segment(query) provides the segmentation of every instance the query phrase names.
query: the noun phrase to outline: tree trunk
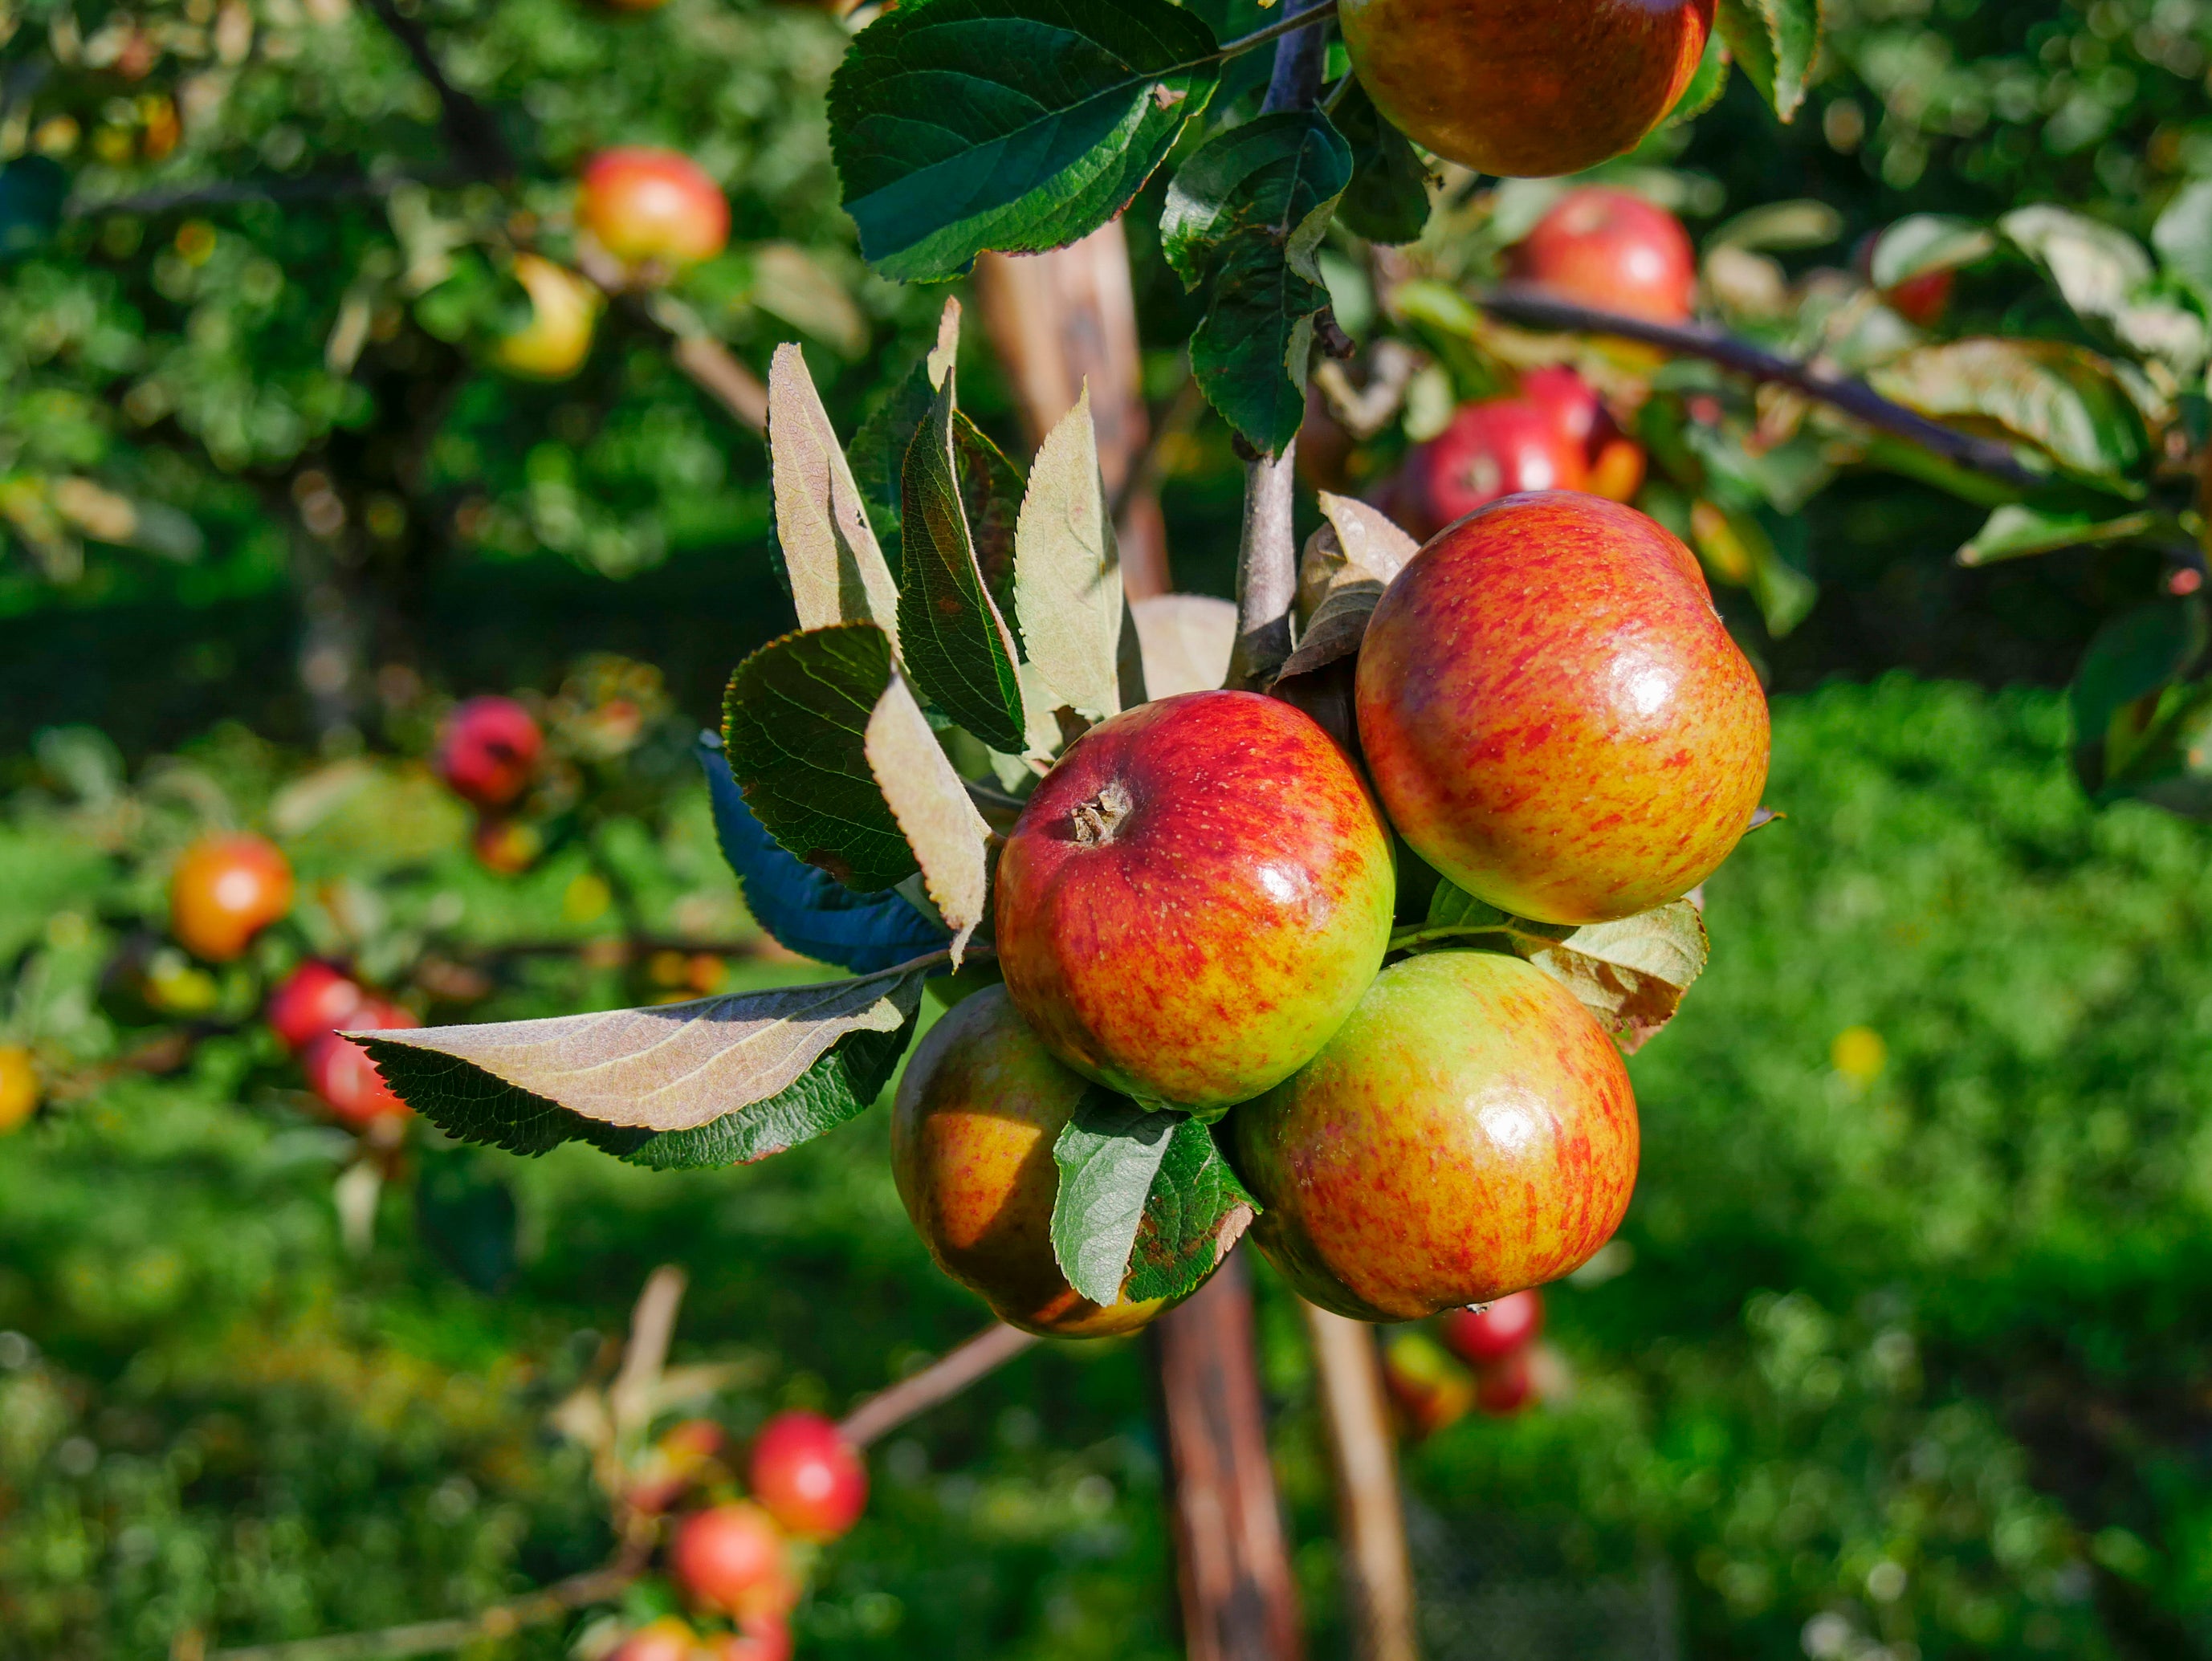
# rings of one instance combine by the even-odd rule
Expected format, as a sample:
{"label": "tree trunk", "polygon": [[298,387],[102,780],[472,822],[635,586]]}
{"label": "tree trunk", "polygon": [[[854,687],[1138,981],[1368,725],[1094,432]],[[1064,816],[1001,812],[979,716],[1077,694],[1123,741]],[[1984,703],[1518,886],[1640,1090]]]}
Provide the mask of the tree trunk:
{"label": "tree trunk", "polygon": [[1335,1484],[1344,1576],[1357,1661],[1418,1661],[1413,1579],[1396,1468],[1395,1450],[1372,1329],[1307,1303],[1302,1306],[1312,1343]]}
{"label": "tree trunk", "polygon": [[1164,530],[1157,491],[1144,484],[1123,497],[1146,453],[1150,427],[1141,391],[1141,364],[1126,239],[1118,219],[1073,245],[1036,256],[986,253],[977,262],[975,282],[985,325],[1014,388],[1031,451],[1089,387],[1103,482],[1109,500],[1121,500],[1116,528],[1126,590],[1133,599],[1166,592],[1170,585]]}
{"label": "tree trunk", "polygon": [[1200,1291],[1155,1325],[1158,1374],[1167,1429],[1171,1510],[1188,1661],[1303,1661],[1299,1616],[1271,1464],[1256,1366],[1249,1276],[1242,1256],[1233,1256]]}

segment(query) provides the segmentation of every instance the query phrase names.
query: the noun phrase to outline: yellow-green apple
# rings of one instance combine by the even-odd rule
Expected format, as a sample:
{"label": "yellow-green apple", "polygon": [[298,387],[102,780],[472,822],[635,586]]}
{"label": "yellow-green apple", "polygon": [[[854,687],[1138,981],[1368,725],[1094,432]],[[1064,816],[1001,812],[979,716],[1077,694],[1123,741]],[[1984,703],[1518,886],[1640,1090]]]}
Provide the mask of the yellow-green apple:
{"label": "yellow-green apple", "polygon": [[1379,966],[1388,943],[1394,896],[1389,838],[1359,773],[1319,724],[1285,702],[1242,692],[1193,692],[1150,703],[1103,722],[1077,742],[1036,789],[1007,840],[999,864],[995,906],[997,949],[1011,998],[1048,1047],[1077,1072],[1144,1102],[1212,1109],[1243,1101],[1288,1076],[1316,1052],[1351,1009]]}
{"label": "yellow-green apple", "polygon": [[654,262],[678,269],[714,257],[726,246],[731,223],[727,200],[710,175],[681,152],[653,147],[629,146],[611,149],[595,155],[582,171],[577,210],[578,222],[609,255],[630,264]]}
{"label": "yellow-green apple", "polygon": [[960,1001],[932,1028],[907,1063],[896,1096],[891,1129],[893,1177],[909,1216],[940,1269],[982,1298],[1002,1319],[1027,1331],[1085,1338],[1134,1331],[1162,1312],[1164,1302],[1121,1300],[1103,1308],[1077,1294],[1060,1271],[1050,1241],[1050,1223],[1059,1185],[1054,1144],[1091,1085],[1058,1062],[1017,1013],[1003,986],[987,986]]}
{"label": "yellow-green apple", "polygon": [[1674,108],[1700,62],[1714,23],[1717,0],[1342,0],[1338,15],[1352,67],[1379,110],[1405,135],[1438,155],[1483,173],[1529,178],[1578,173],[1635,147]]}
{"label": "yellow-green apple", "polygon": [[1569,191],[1545,214],[1509,257],[1509,271],[1515,280],[1541,288],[1580,304],[1668,324],[1685,323],[1692,313],[1696,281],[1696,256],[1686,231],[1671,213],[1633,192],[1610,187],[1586,186]]}
{"label": "yellow-green apple", "polygon": [[1420,1329],[1408,1327],[1393,1333],[1382,1349],[1384,1383],[1407,1429],[1417,1438],[1433,1434],[1464,1417],[1474,1404],[1478,1384],[1473,1374]]}
{"label": "yellow-green apple", "polygon": [[1531,400],[1499,397],[1462,406],[1443,432],[1416,449],[1408,458],[1409,487],[1397,500],[1415,534],[1427,537],[1462,517],[1508,495],[1548,489],[1581,489],[1586,482],[1587,463],[1583,444],[1564,432],[1553,413]]}
{"label": "yellow-green apple", "polygon": [[39,1106],[41,1094],[40,1082],[32,1051],[21,1046],[0,1046],[0,1135],[11,1133],[27,1122]]}
{"label": "yellow-green apple", "polygon": [[250,833],[204,837],[186,849],[174,870],[170,891],[172,936],[189,952],[208,962],[228,962],[243,955],[256,934],[289,912],[294,895],[294,876],[285,856],[271,841]]}
{"label": "yellow-green apple", "polygon": [[1768,711],[1756,674],[1717,616],[1694,557],[1673,534],[1632,508],[1588,495],[1554,492],[1507,499],[1453,526],[1427,543],[1385,591],[1364,638],[1356,687],[1358,727],[1369,773],[1396,829],[1442,875],[1480,899],[1520,918],[1582,924],[1623,918],[1674,900],[1704,881],[1735,846],[1757,808],[1769,758]]}
{"label": "yellow-green apple", "polygon": [[494,355],[498,365],[514,373],[537,379],[560,380],[576,373],[588,355],[602,297],[599,289],[580,276],[541,256],[527,252],[516,255],[513,273],[531,300],[532,314],[527,324],[499,339]]}
{"label": "yellow-green apple", "polygon": [[1261,1251],[1309,1300],[1355,1318],[1405,1320],[1498,1298],[1571,1272],[1596,1252],[1618,1228],[1632,1190],[1639,1148],[1636,1110],[1625,1064],[1610,1039],[1564,985],[1520,959],[1500,954],[1453,950],[1424,954],[1387,967],[1329,1045],[1300,1073],[1233,1115],[1238,1169],[1263,1209],[1252,1230]]}
{"label": "yellow-green apple", "polygon": [[804,1539],[827,1540],[845,1533],[856,1523],[865,1508],[868,1488],[867,1470],[858,1450],[840,1434],[836,1424],[819,1415],[793,1409],[770,1417],[754,1440],[747,1469],[750,1490],[786,1530]]}

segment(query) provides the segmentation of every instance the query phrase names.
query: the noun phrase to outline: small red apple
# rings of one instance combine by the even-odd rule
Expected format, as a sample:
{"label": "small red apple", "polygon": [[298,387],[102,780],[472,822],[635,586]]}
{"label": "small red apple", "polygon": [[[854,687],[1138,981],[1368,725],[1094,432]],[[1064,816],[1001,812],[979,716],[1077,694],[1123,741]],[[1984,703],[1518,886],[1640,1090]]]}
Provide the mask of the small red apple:
{"label": "small red apple", "polygon": [[258,933],[289,912],[295,892],[293,873],[283,852],[264,838],[248,833],[206,836],[185,849],[173,874],[170,893],[171,934],[187,951],[208,962],[227,962],[242,956]]}
{"label": "small red apple", "polygon": [[756,1614],[740,1618],[734,1633],[717,1634],[705,1641],[702,1652],[708,1661],[789,1661],[794,1650],[787,1622],[781,1615]]}
{"label": "small red apple", "polygon": [[1384,1384],[1408,1428],[1419,1438],[1433,1434],[1464,1417],[1474,1404],[1477,1384],[1469,1372],[1419,1329],[1407,1328],[1392,1334],[1382,1348]]}
{"label": "small red apple", "polygon": [[721,190],[697,163],[680,152],[654,147],[634,146],[606,149],[593,156],[582,171],[577,221],[608,253],[627,263],[659,262],[678,268],[719,255],[726,243],[730,227],[729,204]]}
{"label": "small red apple", "polygon": [[753,1444],[747,1476],[750,1492],[787,1531],[804,1539],[829,1540],[847,1532],[865,1510],[868,1489],[867,1470],[858,1450],[841,1435],[835,1423],[817,1414],[788,1410],[773,1416],[763,1427]]}
{"label": "small red apple", "polygon": [[1617,1229],[1632,1191],[1639,1149],[1636,1107],[1620,1051],[1565,985],[1516,956],[1451,949],[1421,955],[1387,967],[1329,1045],[1300,1073],[1233,1114],[1239,1170],[1262,1208],[1251,1232],[1263,1254],[1308,1300],[1358,1319],[1413,1319],[1547,1282],[1585,1263]]}
{"label": "small red apple", "polygon": [[1399,833],[1426,861],[1462,888],[1513,915],[1558,924],[1622,918],[1680,897],[1711,875],[1747,829],[1765,780],[1770,742],[1766,701],[1755,673],[1722,623],[1693,557],[1674,535],[1632,509],[1584,494],[1553,493],[1507,499],[1456,524],[1425,545],[1383,593],[1363,641],[1357,681],[1358,730],[1371,778]]}
{"label": "small red apple", "polygon": [[1632,501],[1641,487],[1647,463],[1643,447],[1622,433],[1594,388],[1576,370],[1565,366],[1548,366],[1528,373],[1522,380],[1521,397],[1547,411],[1556,428],[1580,450],[1587,463],[1587,474],[1579,488],[1614,501]]}
{"label": "small red apple", "polygon": [[1569,191],[1547,212],[1510,256],[1510,273],[1516,281],[1539,286],[1580,304],[1668,324],[1686,323],[1692,313],[1696,280],[1696,256],[1686,231],[1672,214],[1632,192],[1611,187],[1589,185]]}
{"label": "small red apple", "polygon": [[[1918,328],[1932,329],[1940,324],[1948,311],[1956,281],[1956,270],[1948,268],[1926,271],[1905,279],[1881,293],[1886,305]],[[1875,256],[1881,239],[1877,233],[1863,238],[1856,249],[1855,263],[1861,276],[1872,283]]]}
{"label": "small red apple", "polygon": [[441,777],[455,793],[481,809],[492,810],[508,806],[524,793],[534,776],[544,747],[543,731],[527,709],[513,699],[489,694],[466,700],[448,716],[441,730],[435,766]]}
{"label": "small red apple", "polygon": [[678,1616],[663,1616],[632,1631],[607,1658],[605,1661],[696,1661],[701,1640],[690,1627]]}
{"label": "small red apple", "polygon": [[1289,1075],[1316,1052],[1358,999],[1387,949],[1395,890],[1389,835],[1358,773],[1320,725],[1285,702],[1242,692],[1195,692],[1158,700],[1104,721],[1078,741],[1036,788],[1008,838],[997,870],[996,944],[1009,996],[1046,1046],[1076,1071],[1142,1101],[1217,1109],[1246,1099]]}
{"label": "small red apple", "polygon": [[1714,21],[1717,0],[1341,0],[1338,15],[1352,69],[1380,111],[1405,135],[1439,156],[1486,174],[1532,177],[1577,173],[1632,149],[1673,110],[1702,58]]}
{"label": "small red apple", "polygon": [[1480,1370],[1476,1385],[1475,1403],[1484,1413],[1498,1417],[1511,1416],[1529,1403],[1534,1394],[1534,1371],[1531,1353],[1524,1348]]}
{"label": "small red apple", "polygon": [[1463,406],[1443,432],[1417,450],[1410,461],[1419,507],[1417,528],[1426,536],[1503,497],[1538,490],[1582,488],[1588,469],[1583,444],[1563,431],[1548,410],[1530,401],[1498,398]]}
{"label": "small red apple", "polygon": [[1542,1294],[1532,1288],[1508,1294],[1488,1304],[1451,1311],[1443,1318],[1443,1332],[1445,1343],[1468,1363],[1479,1367],[1493,1366],[1530,1344],[1542,1328],[1544,1312]]}
{"label": "small red apple", "polygon": [[1077,1294],[1058,1267],[1049,1234],[1059,1182],[1053,1147],[1091,1086],[1054,1058],[1015,1009],[1002,985],[976,990],[952,1007],[922,1039],[904,1067],[890,1125],[892,1169],[898,1192],[917,1232],[944,1272],[984,1299],[1000,1318],[1025,1331],[1064,1337],[1098,1337],[1137,1331],[1163,1312],[1163,1302],[1118,1300],[1103,1309]]}
{"label": "small red apple", "polygon": [[329,963],[311,959],[299,965],[270,997],[265,1009],[266,1022],[289,1050],[299,1052],[320,1035],[349,1026],[368,997],[361,986]]}
{"label": "small red apple", "polygon": [[10,1134],[25,1125],[37,1110],[41,1098],[41,1088],[33,1052],[24,1046],[0,1045],[0,1135]]}
{"label": "small red apple", "polygon": [[678,1581],[693,1603],[739,1617],[750,1615],[782,1616],[797,1602],[798,1586],[788,1565],[786,1542],[769,1514],[757,1504],[741,1500],[721,1504],[691,1513],[678,1525],[671,1550],[671,1563]]}
{"label": "small red apple", "polygon": [[[313,1039],[302,1052],[301,1064],[310,1087],[339,1121],[356,1130],[365,1130],[379,1120],[407,1117],[412,1111],[387,1084],[364,1049],[335,1030]],[[347,1030],[364,1032],[417,1027],[422,1023],[404,1008],[371,998],[356,1009]]]}

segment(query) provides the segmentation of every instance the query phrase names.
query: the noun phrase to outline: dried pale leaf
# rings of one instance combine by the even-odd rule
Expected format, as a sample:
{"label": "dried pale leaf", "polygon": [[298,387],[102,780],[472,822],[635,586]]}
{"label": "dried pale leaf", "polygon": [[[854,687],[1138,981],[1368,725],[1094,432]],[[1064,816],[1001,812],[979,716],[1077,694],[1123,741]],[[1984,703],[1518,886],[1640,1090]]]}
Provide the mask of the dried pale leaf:
{"label": "dried pale leaf", "polygon": [[1120,699],[1117,654],[1124,607],[1122,581],[1098,458],[1087,385],[1074,408],[1054,427],[1036,455],[1020,512],[1016,536],[1016,607],[1025,656],[1051,694],[1050,708],[1065,706],[1096,720],[1119,712]]}
{"label": "dried pale leaf", "polygon": [[1674,1017],[1686,991],[1705,968],[1711,948],[1700,912],[1689,900],[1680,900],[1624,920],[1584,926],[1555,942],[1526,939],[1515,943],[1528,961],[1568,986],[1627,1052],[1632,1053]]}
{"label": "dried pale leaf", "polygon": [[1386,587],[1419,549],[1415,541],[1380,511],[1361,501],[1323,492],[1319,497],[1326,522],[1310,537],[1301,560],[1298,603],[1305,626],[1297,651],[1281,670],[1279,680],[1319,670],[1357,651],[1370,615]]}
{"label": "dried pale leaf", "polygon": [[985,917],[988,900],[989,830],[902,679],[894,676],[868,720],[864,747],[871,771],[920,864],[929,898],[954,936],[950,949],[956,967],[971,936]]}
{"label": "dried pale leaf", "polygon": [[957,298],[948,297],[941,312],[937,343],[925,360],[932,390],[941,390],[947,374],[957,361],[963,313],[961,304]]}
{"label": "dried pale leaf", "polygon": [[842,1039],[856,1033],[896,1034],[911,1015],[922,977],[916,971],[896,971],[862,979],[720,997],[674,1004],[522,1021],[399,1030],[374,1034],[378,1046],[423,1051],[463,1062],[490,1077],[599,1124],[664,1132],[695,1129],[788,1089]]}
{"label": "dried pale leaf", "polygon": [[1140,647],[1146,689],[1153,700],[1190,691],[1218,689],[1226,677],[1236,635],[1237,611],[1232,603],[1212,597],[1172,594],[1139,599],[1131,604]]}
{"label": "dried pale leaf", "polygon": [[1312,672],[1358,652],[1369,621],[1383,592],[1384,584],[1376,579],[1340,573],[1340,579],[1328,591],[1310,619],[1295,652],[1279,670],[1279,681]]}
{"label": "dried pale leaf", "polygon": [[897,590],[866,514],[860,494],[798,345],[787,343],[773,356],[769,380],[769,430],[773,489],[778,536],[802,627],[813,628],[840,622],[872,621],[884,628],[897,648]]}

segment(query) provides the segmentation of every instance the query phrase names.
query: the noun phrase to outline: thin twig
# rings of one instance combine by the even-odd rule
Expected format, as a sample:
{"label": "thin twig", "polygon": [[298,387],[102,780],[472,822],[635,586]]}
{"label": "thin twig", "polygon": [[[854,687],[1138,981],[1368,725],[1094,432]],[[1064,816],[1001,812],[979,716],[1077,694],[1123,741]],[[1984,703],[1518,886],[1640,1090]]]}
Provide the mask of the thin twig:
{"label": "thin twig", "polygon": [[1000,1322],[976,1335],[925,1368],[864,1401],[838,1424],[839,1434],[854,1446],[865,1446],[957,1394],[1038,1343],[1036,1337]]}
{"label": "thin twig", "polygon": [[1336,15],[1339,0],[1318,0],[1308,7],[1291,6],[1285,16],[1252,33],[1221,45],[1213,57],[1218,60],[1238,56],[1311,24],[1322,23]]}
{"label": "thin twig", "polygon": [[1576,305],[1531,288],[1506,285],[1479,295],[1476,302],[1492,316],[1518,327],[1614,336],[1711,361],[1759,380],[1784,385],[1880,429],[1908,439],[1957,464],[2024,488],[2035,488],[2049,481],[2021,464],[2008,446],[1999,441],[1960,432],[1885,398],[1863,382],[1827,373],[1711,329],[1667,324]]}
{"label": "thin twig", "polygon": [[368,0],[372,11],[406,51],[419,73],[431,84],[441,102],[442,126],[447,142],[459,159],[478,176],[496,179],[514,178],[518,170],[515,159],[489,109],[452,82],[439,63],[421,26],[401,13],[395,0]]}

